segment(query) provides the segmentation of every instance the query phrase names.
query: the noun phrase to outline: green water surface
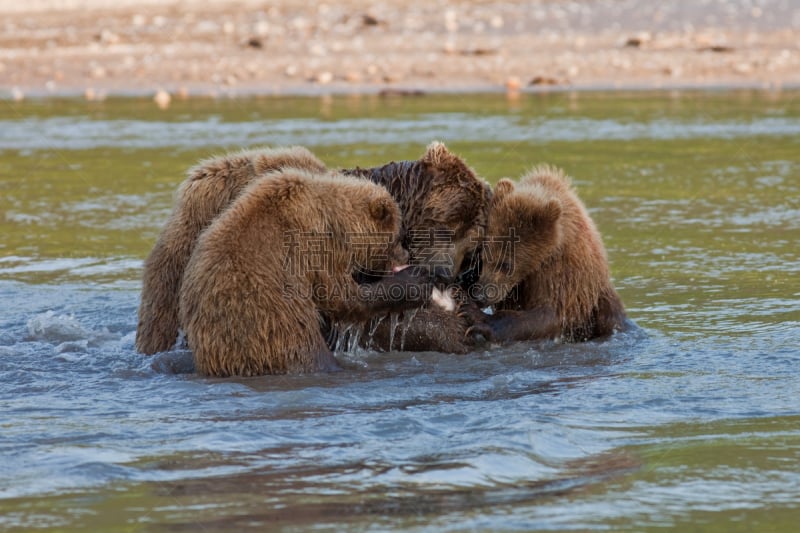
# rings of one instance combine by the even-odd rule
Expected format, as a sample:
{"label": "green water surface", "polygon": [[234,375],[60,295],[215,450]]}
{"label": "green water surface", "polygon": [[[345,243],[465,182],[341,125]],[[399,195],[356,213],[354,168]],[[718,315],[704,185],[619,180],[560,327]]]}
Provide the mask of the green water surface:
{"label": "green water surface", "polygon": [[[563,470],[554,483],[518,496],[513,487],[416,494],[406,487],[394,494],[369,494],[352,488],[339,494],[304,496],[309,478],[274,477],[268,467],[244,476],[199,477],[165,483],[124,479],[98,488],[4,499],[0,490],[0,528],[113,531],[160,530],[310,529],[315,525],[341,530],[393,529],[506,530],[565,529],[719,531],[796,531],[800,515],[800,405],[785,397],[796,392],[798,378],[784,370],[772,372],[766,359],[754,367],[726,368],[722,354],[766,350],[782,369],[799,360],[800,311],[800,93],[684,92],[680,93],[563,93],[524,95],[513,101],[497,95],[436,95],[409,98],[345,97],[175,101],[167,111],[158,110],[149,100],[113,99],[93,104],[71,99],[0,103],[0,123],[7,128],[19,127],[19,121],[59,118],[68,130],[72,121],[131,120],[169,124],[215,117],[220,123],[247,124],[263,120],[334,123],[366,118],[390,132],[431,114],[461,123],[495,116],[522,123],[535,120],[559,128],[571,120],[612,121],[631,130],[667,121],[672,129],[662,137],[598,138],[593,134],[510,140],[490,129],[482,139],[437,136],[438,130],[404,133],[396,143],[316,142],[310,125],[310,148],[330,167],[372,166],[395,160],[419,158],[430,140],[441,139],[487,180],[520,176],[534,164],[546,162],[566,169],[603,235],[616,285],[632,319],[659,340],[657,360],[675,363],[646,365],[603,378],[631,383],[624,397],[609,398],[607,429],[637,410],[635,389],[663,388],[665,397],[700,398],[686,407],[688,421],[625,424],[625,430],[637,434],[636,443],[615,449],[598,473],[581,465],[579,476],[593,480],[572,489]],[[46,139],[33,148],[0,148],[0,279],[34,286],[87,285],[137,292],[141,266],[170,210],[173,192],[189,167],[202,158],[247,146],[229,143],[223,135],[215,143],[190,146],[157,138],[148,146],[99,146],[84,148],[48,148]],[[776,394],[775,407],[744,416],[704,415],[703,396],[716,408],[715,385],[763,380],[760,395]],[[197,452],[155,455],[133,466],[185,469],[238,458]],[[681,136],[681,124],[709,126],[704,134]],[[86,274],[59,260],[88,261],[94,268]],[[768,131],[775,118],[790,126],[787,134]]]}

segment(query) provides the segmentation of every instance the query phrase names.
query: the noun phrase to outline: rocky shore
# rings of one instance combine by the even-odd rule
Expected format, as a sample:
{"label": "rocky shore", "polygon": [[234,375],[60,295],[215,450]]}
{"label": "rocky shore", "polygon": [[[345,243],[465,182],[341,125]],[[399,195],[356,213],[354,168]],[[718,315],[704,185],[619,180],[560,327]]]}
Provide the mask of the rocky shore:
{"label": "rocky shore", "polygon": [[32,0],[0,3],[0,98],[82,95],[90,100],[115,95],[157,95],[163,103],[174,97],[195,95],[300,94],[372,92],[491,91],[737,87],[777,89],[800,86],[800,4],[797,0],[676,0],[656,3],[639,0],[545,0],[494,2],[475,0],[392,0],[327,2],[227,0],[192,2],[184,0]]}

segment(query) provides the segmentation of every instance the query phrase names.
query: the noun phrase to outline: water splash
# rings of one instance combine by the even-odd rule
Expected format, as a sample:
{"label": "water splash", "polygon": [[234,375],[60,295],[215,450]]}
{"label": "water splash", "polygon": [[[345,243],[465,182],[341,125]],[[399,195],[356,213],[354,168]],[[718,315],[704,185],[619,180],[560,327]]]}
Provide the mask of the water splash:
{"label": "water splash", "polygon": [[328,344],[334,337],[333,350],[337,354],[345,353],[356,354],[360,349],[360,345],[364,330],[364,325],[362,324],[335,322],[332,326],[332,330],[329,335]]}
{"label": "water splash", "polygon": [[348,353],[357,354],[360,350],[360,341],[363,334],[364,328],[363,324],[356,324],[351,327],[349,337],[346,344],[346,350]]}
{"label": "water splash", "polygon": [[336,341],[333,344],[333,349],[334,353],[338,353],[345,352],[352,324],[339,322],[335,322],[332,324],[330,336]]}
{"label": "water splash", "polygon": [[88,337],[89,333],[79,322],[73,315],[56,315],[54,311],[51,310],[37,315],[28,320],[27,327],[28,333],[27,340],[33,340],[59,343],[84,340]]}
{"label": "water splash", "polygon": [[405,347],[405,342],[407,334],[411,324],[416,316],[420,308],[416,308],[405,313],[403,317],[403,322],[401,328],[400,351],[404,351]]}
{"label": "water splash", "polygon": [[377,317],[372,318],[370,322],[370,326],[367,333],[367,337],[366,341],[368,350],[373,348],[374,342],[374,337],[377,330],[380,325],[386,317],[385,314]]}
{"label": "water splash", "polygon": [[85,351],[88,346],[97,346],[108,340],[118,340],[119,336],[112,333],[105,327],[98,330],[84,327],[74,315],[56,314],[52,309],[28,319],[26,324],[27,330],[26,340],[43,342],[56,345],[56,352]]}
{"label": "water splash", "polygon": [[397,328],[400,322],[400,315],[397,313],[390,313],[389,317],[390,320],[389,343],[386,351],[391,351],[394,345],[394,340]]}

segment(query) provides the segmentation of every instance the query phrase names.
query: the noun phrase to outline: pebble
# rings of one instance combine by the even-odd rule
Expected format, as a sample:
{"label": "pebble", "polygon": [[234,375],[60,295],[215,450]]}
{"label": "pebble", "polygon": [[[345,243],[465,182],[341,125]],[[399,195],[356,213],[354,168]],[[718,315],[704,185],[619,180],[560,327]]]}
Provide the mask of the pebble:
{"label": "pebble", "polygon": [[314,82],[321,84],[327,84],[333,81],[334,76],[331,72],[327,71],[319,72],[314,78]]}
{"label": "pebble", "polygon": [[361,82],[362,78],[361,74],[355,71],[349,71],[344,75],[345,80],[351,83],[356,83]]}
{"label": "pebble", "polygon": [[506,79],[505,86],[508,91],[519,91],[521,86],[521,82],[519,78],[515,76],[511,76]]}
{"label": "pebble", "polygon": [[625,46],[638,48],[651,42],[652,40],[652,35],[648,32],[640,32],[635,35],[628,38],[625,42]]}
{"label": "pebble", "polygon": [[529,81],[529,85],[535,86],[540,85],[538,86],[551,85],[558,85],[559,81],[556,78],[548,76],[536,76]]}
{"label": "pebble", "polygon": [[262,37],[267,36],[270,30],[270,26],[268,22],[264,20],[259,20],[254,26],[254,32],[258,35]]}
{"label": "pebble", "polygon": [[381,22],[377,17],[376,17],[372,15],[367,13],[367,14],[362,15],[362,24],[365,26],[376,26],[382,23]]}
{"label": "pebble", "polygon": [[165,109],[169,107],[171,100],[171,95],[166,91],[160,88],[155,94],[153,99],[158,107],[161,109]]}
{"label": "pebble", "polygon": [[85,89],[84,96],[87,101],[104,101],[107,96],[106,92],[102,90],[96,90],[92,87]]}
{"label": "pebble", "polygon": [[256,37],[251,37],[246,41],[245,45],[255,49],[261,49],[263,46],[262,40]]}

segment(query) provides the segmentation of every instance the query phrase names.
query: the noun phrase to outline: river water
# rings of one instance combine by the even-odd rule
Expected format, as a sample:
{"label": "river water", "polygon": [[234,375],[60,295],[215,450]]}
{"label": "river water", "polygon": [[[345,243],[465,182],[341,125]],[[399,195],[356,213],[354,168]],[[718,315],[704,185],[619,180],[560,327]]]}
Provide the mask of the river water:
{"label": "river water", "polygon": [[[678,92],[672,93],[565,93],[526,95],[510,100],[498,95],[436,95],[414,98],[347,97],[177,101],[164,112],[148,100],[0,102],[0,530],[309,530],[654,530],[795,531],[800,507],[800,93]],[[637,328],[601,342],[573,345],[546,343],[493,347],[468,355],[357,352],[338,354],[344,373],[217,380],[171,372],[133,351],[142,262],[168,215],[175,187],[196,160],[233,149],[260,145],[305,144],[333,168],[418,158],[432,139],[441,139],[488,180],[518,176],[537,162],[561,165],[571,176],[605,238],[615,283]]]}

